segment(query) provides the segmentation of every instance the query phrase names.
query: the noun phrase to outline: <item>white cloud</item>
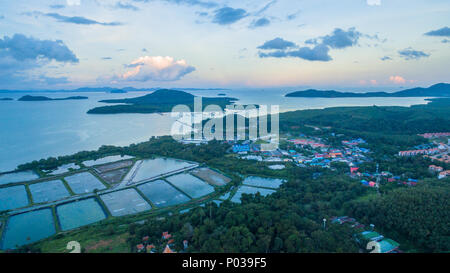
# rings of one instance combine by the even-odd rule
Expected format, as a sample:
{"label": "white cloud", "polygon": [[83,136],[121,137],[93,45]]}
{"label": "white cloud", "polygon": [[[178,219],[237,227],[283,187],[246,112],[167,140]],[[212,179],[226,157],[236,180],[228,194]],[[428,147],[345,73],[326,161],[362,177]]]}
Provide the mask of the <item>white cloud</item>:
{"label": "white cloud", "polygon": [[381,4],[381,0],[367,0],[367,4],[371,6],[380,6]]}
{"label": "white cloud", "polygon": [[120,75],[119,74],[119,79],[129,81],[140,81],[142,82],[151,80],[156,81],[174,81],[178,80],[188,73],[195,71],[194,67],[187,64],[186,60],[174,60],[174,58],[167,56],[166,57],[160,56],[143,56],[133,61],[128,67],[132,69]]}
{"label": "white cloud", "polygon": [[68,6],[79,6],[81,4],[81,0],[68,0],[66,1]]}
{"label": "white cloud", "polygon": [[392,76],[388,79],[392,82],[396,84],[402,84],[406,83],[406,81],[403,77],[399,76]]}

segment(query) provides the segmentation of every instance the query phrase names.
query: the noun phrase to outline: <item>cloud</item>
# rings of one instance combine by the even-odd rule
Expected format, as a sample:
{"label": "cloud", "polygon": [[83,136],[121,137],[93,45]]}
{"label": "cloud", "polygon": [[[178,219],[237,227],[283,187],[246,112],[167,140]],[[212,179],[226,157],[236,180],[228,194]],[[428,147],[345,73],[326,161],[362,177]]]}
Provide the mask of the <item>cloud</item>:
{"label": "cloud", "polygon": [[430,56],[430,54],[428,54],[422,51],[418,51],[411,48],[406,48],[408,49],[401,50],[398,52],[400,56],[406,60],[416,60],[421,58],[425,58]]}
{"label": "cloud", "polygon": [[42,81],[48,85],[54,85],[65,84],[70,83],[70,82],[67,77],[48,77],[44,75],[42,75],[38,78]]}
{"label": "cloud", "polygon": [[329,54],[329,47],[323,44],[319,44],[312,48],[308,47],[302,47],[297,50],[289,51],[279,50],[267,53],[261,52],[259,53],[259,57],[263,58],[270,57],[280,58],[289,57],[294,57],[304,59],[310,61],[322,61],[327,62],[333,60]]}
{"label": "cloud", "polygon": [[262,8],[256,12],[255,13],[254,15],[257,16],[261,15],[263,13],[278,1],[274,0],[272,1],[271,1],[268,3]]}
{"label": "cloud", "polygon": [[331,48],[340,49],[353,46],[357,44],[359,39],[362,35],[361,33],[355,30],[355,28],[350,28],[346,31],[343,30],[339,28],[337,28],[331,33],[333,34],[322,37],[322,43],[331,47]]}
{"label": "cloud", "polygon": [[392,60],[392,58],[388,56],[383,56],[385,57],[380,58],[380,60],[385,61]]}
{"label": "cloud", "polygon": [[267,42],[257,48],[264,50],[278,50],[271,52],[260,52],[258,56],[262,58],[271,57],[279,58],[290,57],[295,57],[311,61],[322,61],[327,62],[332,60],[332,58],[329,54],[330,49],[341,49],[357,45],[360,37],[365,36],[354,28],[350,28],[346,31],[336,27],[333,32],[329,35],[306,40],[305,43],[314,46],[312,47],[301,47],[296,50],[287,50],[287,48],[299,47],[292,42],[287,41],[280,38],[276,38]]}
{"label": "cloud", "polygon": [[[213,8],[219,6],[219,4],[215,2],[210,1],[192,0],[160,0],[162,1],[173,4],[183,5],[194,6],[199,6],[205,8]],[[139,2],[143,2],[147,3],[149,2],[153,2],[156,0],[134,0],[132,1]]]}
{"label": "cloud", "polygon": [[286,20],[290,21],[296,19],[298,15],[300,12],[301,11],[297,11],[297,12],[290,14],[289,13],[286,17]]}
{"label": "cloud", "polygon": [[368,0],[366,1],[368,5],[373,6],[380,6],[381,4],[381,0]]}
{"label": "cloud", "polygon": [[139,10],[139,8],[129,3],[117,2],[115,6],[114,7],[118,9],[124,9],[128,10],[137,11]]}
{"label": "cloud", "polygon": [[266,18],[261,18],[257,20],[252,22],[250,26],[250,28],[255,28],[267,26],[270,24],[270,20]]}
{"label": "cloud", "polygon": [[68,0],[66,1],[68,6],[77,6],[81,5],[81,0]]}
{"label": "cloud", "polygon": [[[57,13],[45,13],[47,14],[42,14],[42,15],[56,19],[60,22],[77,24],[84,25],[93,25],[114,26],[118,26],[123,24],[119,22],[110,22],[106,23],[104,22],[100,22],[90,19],[84,17],[76,16],[72,17],[61,15]],[[39,14],[39,13],[40,12],[36,13]]]}
{"label": "cloud", "polygon": [[111,57],[103,57],[100,59],[105,60],[110,60],[113,58]]}
{"label": "cloud", "polygon": [[0,40],[0,52],[7,54],[3,56],[10,56],[16,60],[20,61],[29,60],[45,59],[50,61],[53,60],[60,62],[67,62],[78,63],[79,61],[73,52],[60,40],[53,41],[49,40],[41,40],[26,36],[22,34],[16,34],[11,38],[7,36]]}
{"label": "cloud", "polygon": [[137,59],[132,62],[127,68],[133,68],[123,74],[118,76],[118,79],[126,81],[138,81],[143,82],[151,80],[154,81],[175,81],[180,79],[187,74],[188,74],[196,70],[194,67],[187,64],[185,60],[174,60],[174,58],[167,56],[166,57],[160,56],[145,56]]}
{"label": "cloud", "polygon": [[399,76],[392,76],[388,79],[392,82],[396,84],[402,84],[406,83],[406,81],[403,77]]}
{"label": "cloud", "polygon": [[0,15],[0,20],[4,19],[5,17],[2,15]]}
{"label": "cloud", "polygon": [[65,5],[59,4],[55,4],[48,6],[53,9],[61,9],[65,8]]}
{"label": "cloud", "polygon": [[440,42],[444,43],[450,43],[450,40],[446,39],[445,39]]}
{"label": "cloud", "polygon": [[225,7],[215,10],[215,12],[214,17],[212,22],[218,24],[222,25],[226,25],[234,23],[238,21],[247,16],[248,16],[247,12],[243,9],[236,9],[229,7]]}
{"label": "cloud", "polygon": [[443,27],[443,28],[436,30],[431,31],[424,34],[424,35],[431,36],[446,37],[450,37],[450,28],[448,27]]}
{"label": "cloud", "polygon": [[[49,40],[42,40],[20,34],[16,34],[12,37],[5,36],[2,40],[0,37],[0,72],[0,83],[3,85],[16,85],[22,83],[30,83],[28,84],[41,83],[30,79],[24,72],[44,66],[52,61],[64,63],[78,63],[79,61],[73,52],[60,40],[53,41]],[[47,80],[51,83],[51,78]]]}
{"label": "cloud", "polygon": [[289,48],[296,47],[296,44],[292,42],[285,40],[281,38],[278,37],[274,39],[267,41],[262,45],[258,47],[259,49],[268,50],[275,49],[279,50],[283,50]]}

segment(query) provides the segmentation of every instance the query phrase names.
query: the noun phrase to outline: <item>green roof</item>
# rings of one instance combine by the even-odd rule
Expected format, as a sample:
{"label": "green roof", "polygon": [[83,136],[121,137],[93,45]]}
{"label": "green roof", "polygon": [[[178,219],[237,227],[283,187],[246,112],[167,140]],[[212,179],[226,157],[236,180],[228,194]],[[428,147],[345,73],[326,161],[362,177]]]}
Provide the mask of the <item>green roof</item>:
{"label": "green roof", "polygon": [[396,242],[390,239],[385,239],[379,242],[380,249],[380,252],[383,253],[389,252],[393,250],[399,246],[399,243]]}
{"label": "green roof", "polygon": [[361,233],[361,236],[365,239],[371,240],[369,239],[373,238],[381,236],[380,235],[379,233],[372,231],[373,232],[367,231],[365,231]]}

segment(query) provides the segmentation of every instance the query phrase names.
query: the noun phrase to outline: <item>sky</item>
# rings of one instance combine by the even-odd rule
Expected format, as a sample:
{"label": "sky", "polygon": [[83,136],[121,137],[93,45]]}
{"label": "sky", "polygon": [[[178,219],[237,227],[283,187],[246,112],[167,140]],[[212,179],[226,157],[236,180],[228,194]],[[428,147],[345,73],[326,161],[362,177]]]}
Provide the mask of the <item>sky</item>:
{"label": "sky", "polygon": [[303,87],[343,89],[348,88],[364,90],[392,90],[416,86],[427,86],[440,82],[450,82],[450,0],[314,0],[230,0],[226,1],[210,0],[64,0],[16,1],[0,0],[0,89],[69,89],[99,86],[149,88],[159,87],[198,88],[262,88]]}

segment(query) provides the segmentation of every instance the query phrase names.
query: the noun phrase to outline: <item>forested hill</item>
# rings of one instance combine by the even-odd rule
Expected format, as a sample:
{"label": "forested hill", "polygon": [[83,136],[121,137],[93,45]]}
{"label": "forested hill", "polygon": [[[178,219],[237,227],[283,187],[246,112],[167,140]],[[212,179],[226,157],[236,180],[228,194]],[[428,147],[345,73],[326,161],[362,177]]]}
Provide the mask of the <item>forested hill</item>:
{"label": "forested hill", "polygon": [[450,97],[450,84],[442,83],[437,84],[426,88],[414,88],[396,92],[391,93],[385,92],[368,92],[364,93],[342,92],[332,90],[324,91],[312,89],[307,90],[303,91],[298,91],[286,94],[285,97],[309,97],[332,98],[361,97]]}
{"label": "forested hill", "polygon": [[[183,91],[166,89],[161,89],[144,96],[134,98],[106,100],[99,101],[105,103],[121,103],[121,105],[103,106],[94,108],[88,111],[88,114],[105,114],[128,113],[149,113],[170,112],[174,106],[181,104],[186,105],[193,110],[194,100],[195,96],[189,93]],[[237,100],[236,98],[222,97],[210,98],[204,97],[202,100],[203,107],[214,104],[224,108]]]}

